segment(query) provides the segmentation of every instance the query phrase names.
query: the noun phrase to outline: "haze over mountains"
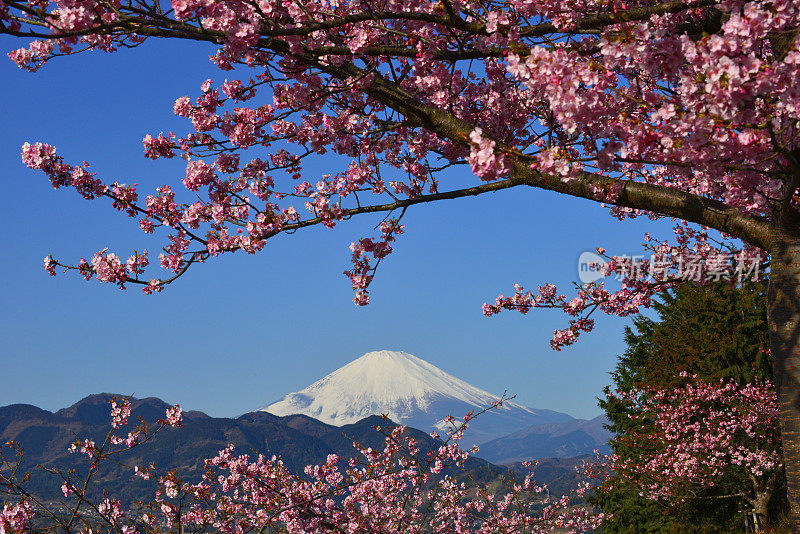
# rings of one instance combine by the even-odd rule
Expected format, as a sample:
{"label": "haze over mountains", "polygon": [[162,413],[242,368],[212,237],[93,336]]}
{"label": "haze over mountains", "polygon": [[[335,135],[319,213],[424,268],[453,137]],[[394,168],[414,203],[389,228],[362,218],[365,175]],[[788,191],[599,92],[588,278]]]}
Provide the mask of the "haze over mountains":
{"label": "haze over mountains", "polygon": [[590,420],[575,419],[562,423],[534,425],[488,442],[481,445],[478,456],[496,464],[506,465],[526,460],[545,458],[572,458],[592,454],[596,450],[605,454],[612,452],[608,443],[613,435],[604,426],[609,420],[602,415]]}
{"label": "haze over mountains", "polygon": [[[499,400],[497,396],[472,385],[407,352],[381,350],[368,353],[329,374],[302,390],[288,394],[261,410],[280,416],[303,414],[328,424],[338,426],[353,423],[371,415],[386,414],[392,421],[428,432],[432,430],[446,431],[445,417],[452,414],[457,420],[470,411],[479,411]],[[507,400],[503,405],[482,415],[472,422],[465,434],[464,445],[481,444],[534,425],[565,423],[574,420],[570,415],[550,410],[533,409]]]}

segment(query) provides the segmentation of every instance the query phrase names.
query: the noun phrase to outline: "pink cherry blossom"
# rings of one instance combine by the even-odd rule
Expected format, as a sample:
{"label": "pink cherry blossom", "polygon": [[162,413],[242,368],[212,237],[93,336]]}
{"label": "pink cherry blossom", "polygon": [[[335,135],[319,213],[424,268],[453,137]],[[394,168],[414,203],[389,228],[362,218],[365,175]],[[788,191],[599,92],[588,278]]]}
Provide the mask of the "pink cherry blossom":
{"label": "pink cherry blossom", "polygon": [[30,528],[30,523],[34,516],[34,509],[26,499],[19,502],[12,504],[4,504],[2,510],[0,510],[0,529],[4,533],[24,532],[28,528]]}
{"label": "pink cherry blossom", "polygon": [[166,418],[169,424],[174,427],[178,427],[183,426],[183,415],[182,411],[181,406],[176,404],[166,410]]}
{"label": "pink cherry blossom", "polygon": [[131,402],[127,399],[123,399],[118,402],[115,400],[111,402],[111,423],[113,428],[118,428],[126,425],[131,414]]}

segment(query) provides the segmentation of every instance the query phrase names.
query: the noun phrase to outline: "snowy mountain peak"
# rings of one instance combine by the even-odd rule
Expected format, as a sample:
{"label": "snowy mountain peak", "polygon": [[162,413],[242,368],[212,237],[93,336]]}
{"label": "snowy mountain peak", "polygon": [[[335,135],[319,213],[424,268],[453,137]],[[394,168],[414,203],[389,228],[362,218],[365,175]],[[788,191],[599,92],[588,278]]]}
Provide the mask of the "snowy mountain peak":
{"label": "snowy mountain peak", "polygon": [[[338,425],[351,424],[371,415],[386,414],[394,421],[425,430],[442,429],[441,420],[449,414],[459,418],[472,409],[477,411],[497,401],[499,397],[473,386],[406,352],[381,350],[368,353],[329,374],[302,390],[285,396],[262,410],[280,416],[295,414],[304,414],[329,424]],[[530,426],[534,420],[541,423],[568,420],[569,416],[547,411],[535,411],[514,403],[506,402],[503,406],[484,415],[477,425],[483,427],[501,424],[502,430],[479,432],[481,439]]]}
{"label": "snowy mountain peak", "polygon": [[479,407],[489,404],[498,398],[483,390],[476,388],[421,359],[405,352],[383,350],[370,352],[337,370],[305,390],[317,390],[334,384],[347,387],[361,398],[368,396],[370,400],[379,404],[413,399],[424,404],[434,396],[450,396]]}

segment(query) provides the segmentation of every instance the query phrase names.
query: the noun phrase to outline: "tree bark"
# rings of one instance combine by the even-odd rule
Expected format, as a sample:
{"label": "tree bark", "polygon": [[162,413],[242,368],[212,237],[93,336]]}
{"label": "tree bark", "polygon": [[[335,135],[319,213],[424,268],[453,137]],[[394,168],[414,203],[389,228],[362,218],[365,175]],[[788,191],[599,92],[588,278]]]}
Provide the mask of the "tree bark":
{"label": "tree bark", "polygon": [[800,534],[800,238],[787,232],[779,232],[772,245],[768,297],[768,305],[770,344],[777,395],[784,461],[791,514],[792,530],[795,534]]}

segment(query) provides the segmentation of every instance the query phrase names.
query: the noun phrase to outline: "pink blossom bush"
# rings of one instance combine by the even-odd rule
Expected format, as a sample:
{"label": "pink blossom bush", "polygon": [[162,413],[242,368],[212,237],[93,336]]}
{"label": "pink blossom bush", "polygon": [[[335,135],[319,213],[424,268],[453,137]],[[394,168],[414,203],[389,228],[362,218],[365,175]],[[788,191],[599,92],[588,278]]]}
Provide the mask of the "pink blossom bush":
{"label": "pink blossom bush", "polygon": [[[625,394],[609,393],[630,406],[630,416],[641,430],[624,433],[614,438],[617,447],[627,451],[641,451],[632,455],[613,454],[602,458],[598,464],[586,466],[597,476],[614,475],[600,485],[600,490],[613,488],[613,484],[621,484],[638,489],[641,496],[670,506],[692,497],[703,488],[718,488],[722,493],[719,497],[740,500],[745,508],[755,513],[757,526],[766,519],[768,503],[783,472],[783,464],[775,389],[770,382],[760,380],[746,385],[731,381],[707,382],[682,372],[683,384],[675,389],[635,389]],[[742,485],[732,485],[738,480]]]}

